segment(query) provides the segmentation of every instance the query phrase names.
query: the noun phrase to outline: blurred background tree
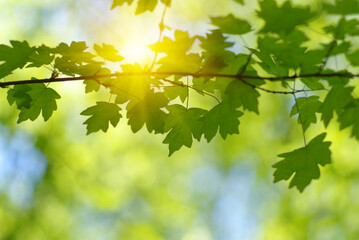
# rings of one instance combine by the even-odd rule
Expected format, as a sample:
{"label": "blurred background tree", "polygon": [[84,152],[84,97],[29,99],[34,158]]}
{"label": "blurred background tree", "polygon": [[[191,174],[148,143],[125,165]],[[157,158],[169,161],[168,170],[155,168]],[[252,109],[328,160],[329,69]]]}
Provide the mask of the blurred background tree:
{"label": "blurred background tree", "polygon": [[[7,103],[1,101],[0,150],[0,239],[72,239],[205,240],[224,239],[228,240],[247,239],[316,239],[321,240],[359,239],[359,202],[357,198],[359,191],[358,164],[354,161],[359,154],[358,142],[349,138],[349,129],[339,132],[337,124],[332,121],[328,131],[328,140],[336,139],[331,146],[333,154],[333,164],[325,168],[319,181],[313,181],[303,194],[294,189],[287,190],[287,183],[273,184],[273,170],[271,166],[278,160],[277,153],[289,151],[302,145],[301,131],[294,118],[288,121],[288,114],[293,104],[291,96],[262,94],[259,108],[260,116],[248,112],[241,120],[240,135],[230,136],[224,141],[218,136],[210,143],[196,143],[189,149],[182,149],[169,158],[167,147],[161,143],[163,136],[149,135],[144,129],[134,135],[124,121],[108,132],[86,136],[86,129],[79,127],[85,119],[78,114],[99,96],[83,94],[83,83],[62,84],[53,82],[62,96],[56,116],[44,123],[41,119],[16,125],[17,111]],[[154,54],[146,46],[156,42],[158,37],[158,24],[164,6],[157,7],[153,13],[148,12],[138,16],[134,15],[135,6],[126,6],[109,11],[112,1],[78,0],[14,0],[8,1],[0,0],[0,12],[2,16],[0,42],[5,43],[12,39],[29,41],[33,45],[47,44],[56,45],[60,42],[85,41],[89,44],[105,42],[116,46],[128,62],[151,63]],[[247,1],[244,7],[231,0],[182,0],[173,2],[167,13],[165,20],[167,26],[203,35],[212,28],[207,17],[234,13],[244,18],[252,18],[258,1]],[[15,78],[24,79],[34,73],[48,77],[52,72],[37,69],[13,74]],[[320,19],[313,23],[312,29],[319,28],[331,19]],[[236,44],[232,51],[238,52],[246,51],[243,45]],[[327,37],[312,31],[307,31],[319,40]],[[320,1],[304,1],[315,7]],[[252,37],[248,36],[244,41],[251,45]],[[6,89],[1,89],[1,95],[6,96]],[[314,135],[316,127],[308,133]],[[236,41],[244,40],[231,37]]]}

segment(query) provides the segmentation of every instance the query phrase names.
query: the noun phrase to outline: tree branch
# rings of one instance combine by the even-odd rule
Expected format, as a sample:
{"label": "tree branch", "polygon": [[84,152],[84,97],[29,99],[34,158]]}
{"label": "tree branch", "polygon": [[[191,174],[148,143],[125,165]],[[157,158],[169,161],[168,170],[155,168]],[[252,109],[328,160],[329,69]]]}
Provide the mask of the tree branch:
{"label": "tree branch", "polygon": [[0,87],[4,88],[8,86],[25,84],[44,83],[60,82],[77,81],[98,79],[102,78],[138,76],[169,76],[173,75],[178,76],[191,76],[196,78],[203,77],[219,77],[228,78],[245,79],[249,80],[251,79],[272,81],[285,80],[300,78],[325,77],[346,77],[348,78],[359,77],[359,74],[343,73],[318,73],[297,75],[285,76],[269,77],[253,76],[237,74],[230,74],[208,73],[202,73],[180,72],[154,72],[150,71],[148,72],[127,72],[108,74],[98,75],[84,76],[72,77],[50,78],[39,79],[31,80],[22,80],[3,82],[0,83]]}

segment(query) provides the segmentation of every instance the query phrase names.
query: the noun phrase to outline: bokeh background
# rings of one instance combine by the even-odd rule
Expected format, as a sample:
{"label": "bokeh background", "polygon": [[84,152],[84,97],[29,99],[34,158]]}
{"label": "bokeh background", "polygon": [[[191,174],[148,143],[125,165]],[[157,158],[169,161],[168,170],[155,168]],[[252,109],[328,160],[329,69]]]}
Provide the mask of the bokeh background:
{"label": "bokeh background", "polygon": [[[339,132],[337,124],[333,120],[328,129],[327,140],[334,141],[331,145],[333,164],[322,169],[321,179],[312,182],[302,195],[295,189],[287,189],[288,182],[272,183],[274,170],[271,166],[280,159],[276,155],[301,147],[303,143],[301,129],[295,118],[289,118],[289,112],[294,102],[291,96],[280,96],[261,93],[259,108],[260,115],[249,113],[241,118],[240,135],[229,136],[225,141],[218,136],[210,143],[196,141],[191,148],[183,148],[169,159],[167,145],[162,144],[163,136],[150,134],[144,129],[133,135],[124,118],[117,128],[87,136],[83,118],[79,113],[96,101],[104,99],[105,95],[84,93],[84,85],[79,82],[50,84],[63,96],[58,102],[58,109],[47,123],[41,119],[16,124],[18,113],[14,106],[10,107],[6,99],[6,89],[0,89],[0,239],[33,240],[49,239],[126,240],[234,240],[264,239],[283,240],[297,239],[336,240],[359,239],[359,173],[358,169],[359,143],[350,138],[350,128]],[[97,43],[114,44],[127,63],[149,64],[155,55],[146,47],[157,41],[159,32],[158,26],[164,6],[160,4],[154,12],[135,16],[135,6],[110,9],[112,2],[108,0],[0,0],[0,43],[8,44],[9,40],[26,40],[32,45],[46,44],[54,47],[61,42],[86,41],[88,46]],[[245,8],[231,0],[173,0],[173,4],[166,14],[165,24],[171,28],[189,31],[193,35],[203,35],[211,29],[209,17],[232,13],[243,18],[249,18],[259,26],[263,23],[255,19],[254,11],[258,1],[247,1]],[[319,29],[325,23],[336,19],[319,19],[305,32],[316,39],[311,44],[331,41]],[[50,77],[51,71],[43,70],[17,71],[5,80],[27,79],[31,76]],[[236,52],[246,51],[245,45],[255,47],[254,37],[249,34],[240,39],[232,37],[236,44],[232,50]],[[322,122],[306,133],[309,139],[323,131]],[[344,68],[339,55],[331,64],[335,64],[335,68]],[[315,8],[319,1],[299,1],[309,3]],[[166,30],[165,35],[170,36],[174,32]]]}

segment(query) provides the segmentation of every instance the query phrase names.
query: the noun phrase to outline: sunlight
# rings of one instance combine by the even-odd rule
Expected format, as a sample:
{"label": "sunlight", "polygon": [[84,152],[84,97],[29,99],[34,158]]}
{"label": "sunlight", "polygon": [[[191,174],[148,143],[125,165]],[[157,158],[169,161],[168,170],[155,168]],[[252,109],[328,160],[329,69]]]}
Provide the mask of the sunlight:
{"label": "sunlight", "polygon": [[151,62],[154,56],[154,53],[148,48],[144,42],[136,41],[126,41],[126,43],[122,46],[120,51],[121,55],[125,57],[126,61],[126,62],[131,63],[137,62],[141,64],[143,64]]}

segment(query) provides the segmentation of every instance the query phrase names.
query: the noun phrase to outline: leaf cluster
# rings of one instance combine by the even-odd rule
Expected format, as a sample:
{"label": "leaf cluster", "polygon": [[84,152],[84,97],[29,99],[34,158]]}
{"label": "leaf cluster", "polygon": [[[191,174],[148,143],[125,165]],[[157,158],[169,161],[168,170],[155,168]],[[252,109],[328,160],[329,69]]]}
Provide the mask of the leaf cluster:
{"label": "leaf cluster", "polygon": [[[263,21],[262,27],[256,29],[251,22],[234,14],[210,17],[210,22],[216,28],[203,35],[191,36],[187,31],[173,30],[173,37],[165,36],[149,47],[156,53],[152,66],[123,63],[124,59],[111,44],[94,45],[93,50],[89,50],[85,42],[60,43],[57,47],[40,46],[32,48],[27,42],[11,41],[9,45],[0,45],[0,79],[10,75],[17,69],[46,67],[51,69],[52,73],[48,79],[6,82],[0,83],[2,87],[14,85],[8,92],[8,102],[15,105],[20,110],[18,123],[28,120],[34,121],[41,113],[46,122],[57,108],[57,100],[61,97],[56,91],[43,83],[83,80],[85,87],[85,93],[98,92],[100,88],[106,89],[111,97],[112,101],[98,101],[80,114],[89,117],[84,121],[88,134],[100,131],[106,132],[110,124],[115,128],[122,118],[127,118],[127,122],[134,134],[144,128],[150,133],[164,135],[163,143],[168,144],[170,156],[184,146],[191,147],[194,139],[199,141],[203,138],[210,142],[218,133],[224,140],[229,135],[239,133],[240,117],[249,112],[259,113],[260,94],[275,94],[292,95],[295,102],[288,116],[296,116],[303,134],[304,146],[287,153],[279,154],[282,160],[273,165],[275,169],[274,181],[290,180],[290,187],[296,186],[301,192],[314,179],[318,179],[320,174],[319,165],[323,166],[331,162],[330,142],[324,141],[326,129],[336,113],[341,129],[352,127],[352,135],[359,140],[359,100],[354,96],[352,83],[357,74],[346,70],[334,69],[326,63],[331,59],[341,54],[352,67],[359,66],[359,50],[352,39],[359,36],[358,20],[350,16],[359,13],[359,6],[357,0],[337,0],[332,4],[323,4],[321,10],[314,10],[308,6],[296,5],[289,1],[279,3],[274,0],[261,0],[255,16]],[[330,15],[338,16],[340,20],[334,23],[330,23],[322,29],[332,40],[324,42],[316,49],[310,49],[305,45],[312,40],[304,29],[319,17],[326,17]],[[137,4],[136,14],[155,10],[158,0],[114,0],[112,8],[126,4]],[[249,33],[256,36],[256,41],[249,45],[247,53],[235,53],[229,48],[244,43],[228,41],[228,36],[232,35],[242,37]],[[319,114],[325,130],[307,143],[306,132],[318,119]],[[192,107],[190,93],[198,94],[209,100],[208,105]],[[121,71],[113,72],[107,66],[108,61],[121,64]],[[267,87],[273,82],[281,83],[281,89]],[[171,1],[161,0],[165,7],[170,7]],[[195,43],[199,44],[200,51],[193,51]],[[244,5],[246,1],[236,0],[239,5]],[[162,55],[158,60],[157,53]]]}

